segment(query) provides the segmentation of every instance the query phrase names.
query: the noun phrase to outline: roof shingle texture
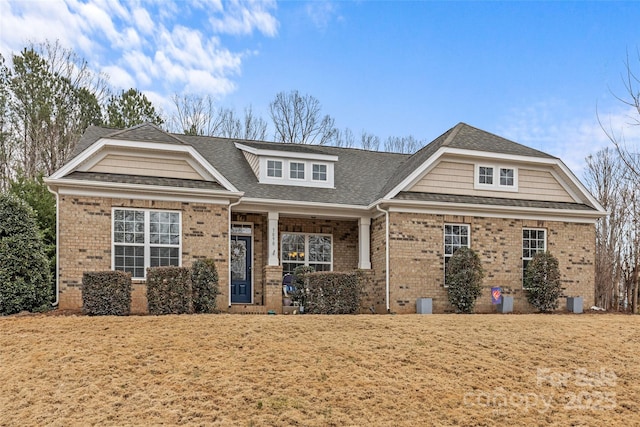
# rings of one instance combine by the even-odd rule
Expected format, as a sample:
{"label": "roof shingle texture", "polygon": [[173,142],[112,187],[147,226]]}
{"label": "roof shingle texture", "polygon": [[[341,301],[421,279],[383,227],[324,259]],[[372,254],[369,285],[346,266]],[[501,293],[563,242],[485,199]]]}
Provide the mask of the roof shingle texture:
{"label": "roof shingle texture", "polygon": [[[74,153],[74,157],[100,138],[111,138],[144,142],[157,142],[189,145],[196,149],[206,160],[248,198],[295,201],[347,205],[366,206],[385,196],[442,147],[546,158],[554,158],[549,155],[460,122],[413,155],[324,146],[315,146],[201,136],[175,135],[167,133],[153,125],[145,124],[124,130],[117,130],[98,127],[89,127],[79,142]],[[266,184],[260,184],[241,151],[235,147],[236,142],[258,149],[282,151],[285,156],[287,152],[330,155],[338,157],[334,176],[335,188],[316,188]],[[481,198],[477,202],[489,204],[504,204],[506,199],[497,199]],[[97,180],[116,179],[112,177],[100,177],[96,175]],[[407,192],[400,197],[408,198]],[[126,179],[132,180],[133,173]],[[160,182],[155,178],[150,182]],[[432,195],[435,199],[442,196]]]}

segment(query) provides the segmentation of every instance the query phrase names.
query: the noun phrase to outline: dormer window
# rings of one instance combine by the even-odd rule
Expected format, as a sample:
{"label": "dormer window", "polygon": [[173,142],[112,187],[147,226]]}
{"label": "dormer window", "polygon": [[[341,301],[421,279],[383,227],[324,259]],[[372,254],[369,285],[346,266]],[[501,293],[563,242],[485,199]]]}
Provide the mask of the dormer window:
{"label": "dormer window", "polygon": [[315,181],[327,181],[327,165],[323,164],[313,164],[313,174],[312,179]]}
{"label": "dormer window", "polygon": [[282,161],[274,160],[268,160],[267,163],[267,176],[269,177],[278,178],[282,178]]}
{"label": "dormer window", "polygon": [[505,167],[497,165],[477,164],[475,168],[474,188],[478,190],[505,191],[509,191],[514,192],[518,191],[518,179],[517,168],[511,167]]}
{"label": "dormer window", "polygon": [[294,150],[289,149],[288,144],[254,143],[248,142],[246,143],[236,143],[236,148],[240,149],[260,184],[266,184],[322,188],[335,188],[334,175],[338,156],[319,152],[318,148],[295,146]]}
{"label": "dormer window", "polygon": [[305,178],[305,163],[299,162],[290,162],[290,178],[293,179],[300,180],[304,180]]}

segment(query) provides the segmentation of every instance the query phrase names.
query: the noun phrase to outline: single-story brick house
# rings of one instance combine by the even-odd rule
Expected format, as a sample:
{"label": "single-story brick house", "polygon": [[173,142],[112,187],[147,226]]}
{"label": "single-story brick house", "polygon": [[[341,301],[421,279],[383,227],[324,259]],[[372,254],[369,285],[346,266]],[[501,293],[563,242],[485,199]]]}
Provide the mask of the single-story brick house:
{"label": "single-story brick house", "polygon": [[453,311],[447,301],[444,274],[447,261],[458,247],[469,246],[479,254],[485,271],[484,292],[475,309],[480,312],[493,312],[488,289],[496,285],[514,297],[515,311],[531,311],[523,290],[523,268],[537,251],[549,250],[559,259],[565,296],[582,296],[587,307],[594,303],[595,221],[607,213],[560,159],[464,124],[460,123],[414,154],[376,152],[354,149],[170,134],[148,123],[124,130],[90,127],[81,139],[71,160],[45,181],[58,200],[58,299],[60,309],[81,308],[81,280],[84,271],[123,270],[131,273],[134,285],[132,311],[146,311],[145,281],[146,267],[162,265],[190,265],[194,259],[214,258],[220,275],[219,309],[232,312],[282,312],[282,276],[301,264],[332,271],[364,270],[367,280],[363,311],[415,313],[417,298],[433,298],[433,312]]}

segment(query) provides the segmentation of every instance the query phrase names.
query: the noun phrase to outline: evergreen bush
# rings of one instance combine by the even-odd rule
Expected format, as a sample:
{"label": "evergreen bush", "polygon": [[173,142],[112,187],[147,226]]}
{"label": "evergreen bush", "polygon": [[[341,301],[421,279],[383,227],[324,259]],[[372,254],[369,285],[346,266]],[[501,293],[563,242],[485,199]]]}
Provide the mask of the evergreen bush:
{"label": "evergreen bush", "polygon": [[216,298],[219,293],[218,282],[218,274],[215,266],[215,262],[212,259],[196,260],[191,267],[191,277],[193,304],[193,309],[195,313],[214,313],[217,311],[216,302]]}
{"label": "evergreen bush", "polygon": [[479,257],[472,249],[463,247],[456,250],[450,259],[446,268],[446,273],[445,282],[447,285],[448,299],[451,304],[456,308],[457,312],[466,313],[473,313],[475,303],[482,293],[482,281],[484,274]]}
{"label": "evergreen bush", "polygon": [[25,202],[13,195],[2,193],[0,199],[0,314],[4,315],[17,313],[23,310],[34,311],[42,311],[47,310],[52,299],[51,286],[51,276],[49,265],[41,235],[38,230],[34,212]]}
{"label": "evergreen bush", "polygon": [[83,313],[90,315],[111,315],[124,316],[130,314],[131,302],[131,293],[132,287],[130,274],[122,271],[104,271],[100,272],[86,272],[83,274],[82,285]]}
{"label": "evergreen bush", "polygon": [[359,312],[362,298],[362,278],[359,272],[342,273],[338,272],[319,272],[315,273],[307,273],[305,276],[306,287],[305,288],[305,303],[304,307],[305,313],[316,314],[354,314]]}
{"label": "evergreen bush", "polygon": [[170,266],[168,267],[155,267],[147,269],[147,297],[149,314],[159,315],[160,314],[174,314],[193,313],[193,304],[191,278],[191,268]]}
{"label": "evergreen bush", "polygon": [[558,260],[550,252],[542,252],[536,254],[528,264],[525,272],[524,285],[529,303],[533,305],[539,312],[550,312],[558,308],[559,303],[559,299],[562,293]]}

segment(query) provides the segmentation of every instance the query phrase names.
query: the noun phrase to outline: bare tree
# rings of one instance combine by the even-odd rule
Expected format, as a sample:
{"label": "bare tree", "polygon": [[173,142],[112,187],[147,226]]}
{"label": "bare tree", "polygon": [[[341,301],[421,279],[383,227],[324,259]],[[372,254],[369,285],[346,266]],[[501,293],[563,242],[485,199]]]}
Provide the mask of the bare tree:
{"label": "bare tree", "polygon": [[262,117],[258,117],[254,115],[252,106],[244,108],[244,124],[243,133],[241,137],[248,140],[266,140],[267,123]]}
{"label": "bare tree", "polygon": [[320,102],[314,97],[310,95],[301,95],[295,90],[287,93],[281,91],[270,104],[270,113],[275,129],[275,138],[276,142],[311,144],[327,144],[335,137],[336,129],[334,125],[334,119],[327,115],[322,116]]}
{"label": "bare tree", "polygon": [[[640,147],[629,146],[628,142],[623,131],[614,129],[612,124],[605,125],[598,114],[598,120],[603,131],[616,148],[622,160],[628,168],[636,182],[640,184],[640,154],[636,151]],[[622,78],[626,93],[621,96],[612,94],[625,105],[632,108],[633,112],[628,118],[628,126],[633,127],[640,126],[640,77],[634,71],[627,51],[627,56],[625,62],[625,73]],[[636,49],[636,54],[639,65],[640,63],[640,50]]]}
{"label": "bare tree", "polygon": [[220,116],[215,106],[213,98],[209,95],[205,96],[193,95],[182,95],[174,94],[171,99],[175,107],[174,115],[168,120],[170,129],[175,132],[190,135],[215,135],[219,133],[221,124]]}
{"label": "bare tree", "polygon": [[367,132],[363,130],[361,133],[361,147],[366,150],[375,151],[379,151],[380,141],[379,137],[373,134]]}
{"label": "bare tree", "polygon": [[348,127],[343,130],[336,129],[335,135],[333,140],[331,144],[337,147],[350,148],[355,147],[355,138],[353,132]]}
{"label": "bare tree", "polygon": [[385,151],[390,152],[404,153],[411,154],[415,152],[424,145],[424,141],[420,141],[411,135],[404,137],[389,137],[385,142]]}
{"label": "bare tree", "polygon": [[606,148],[587,158],[587,169],[585,175],[585,181],[602,206],[609,212],[608,216],[600,219],[596,225],[595,291],[595,301],[598,306],[608,309],[618,309],[621,303],[621,296],[625,294],[622,279],[623,268],[624,231],[628,222],[629,211],[627,207],[626,198],[629,186],[629,181],[625,179],[626,172],[624,163],[620,159],[617,152]]}

